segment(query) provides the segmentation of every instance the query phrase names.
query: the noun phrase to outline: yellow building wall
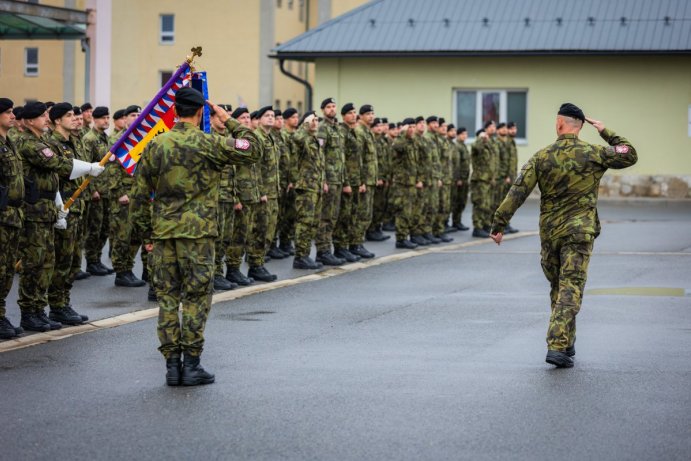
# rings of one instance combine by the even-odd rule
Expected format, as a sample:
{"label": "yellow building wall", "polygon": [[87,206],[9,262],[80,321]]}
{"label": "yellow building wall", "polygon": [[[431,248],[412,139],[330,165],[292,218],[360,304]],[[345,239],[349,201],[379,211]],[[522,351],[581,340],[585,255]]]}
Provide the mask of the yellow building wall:
{"label": "yellow building wall", "polygon": [[[555,115],[561,103],[571,102],[581,107],[587,115],[604,121],[606,125],[627,138],[636,146],[640,156],[638,164],[627,170],[627,174],[662,174],[691,175],[691,139],[688,135],[688,109],[691,102],[691,57],[632,57],[605,56],[597,57],[454,58],[346,59],[317,60],[315,101],[331,95],[341,103],[373,104],[377,114],[396,121],[408,116],[437,114],[453,121],[454,88],[484,89],[527,89],[527,144],[519,146],[519,160],[522,164],[536,151],[555,140]],[[604,143],[592,127],[585,127],[581,137],[589,142]]]}
{"label": "yellow building wall", "polygon": [[332,17],[335,17],[347,12],[368,2],[370,0],[332,0],[331,5],[332,13]]}

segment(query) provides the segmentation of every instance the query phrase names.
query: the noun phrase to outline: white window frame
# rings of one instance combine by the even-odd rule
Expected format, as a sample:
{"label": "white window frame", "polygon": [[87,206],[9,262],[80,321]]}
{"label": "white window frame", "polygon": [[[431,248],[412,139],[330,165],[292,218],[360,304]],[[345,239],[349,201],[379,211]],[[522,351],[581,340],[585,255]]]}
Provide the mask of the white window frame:
{"label": "white window frame", "polygon": [[[26,47],[24,54],[24,77],[39,77],[40,52],[38,47]],[[36,51],[36,64],[30,64],[28,61],[29,50],[33,50],[34,48]]]}
{"label": "white window frame", "polygon": [[[159,45],[175,45],[175,14],[171,13],[161,13],[159,16]],[[171,16],[173,20],[173,26],[172,31],[163,31],[163,17]],[[170,40],[164,40],[164,38],[170,38]]]}
{"label": "white window frame", "polygon": [[[510,92],[524,92],[526,95],[526,100],[525,115],[527,124],[528,112],[528,98],[527,96],[529,92],[527,88],[505,88],[501,89],[493,88],[467,88],[459,87],[453,89],[453,105],[454,123],[458,122],[455,119],[458,113],[457,100],[457,92],[474,92],[476,95],[476,111],[475,115],[476,121],[476,127],[466,127],[468,130],[468,142],[471,143],[475,141],[475,135],[476,131],[483,127],[482,116],[482,94],[487,93],[499,93],[500,97],[499,103],[500,105],[500,120],[494,120],[497,124],[501,121],[507,121],[507,101],[508,99],[507,94]],[[528,145],[527,133],[526,129],[526,138],[515,138],[518,145]]]}

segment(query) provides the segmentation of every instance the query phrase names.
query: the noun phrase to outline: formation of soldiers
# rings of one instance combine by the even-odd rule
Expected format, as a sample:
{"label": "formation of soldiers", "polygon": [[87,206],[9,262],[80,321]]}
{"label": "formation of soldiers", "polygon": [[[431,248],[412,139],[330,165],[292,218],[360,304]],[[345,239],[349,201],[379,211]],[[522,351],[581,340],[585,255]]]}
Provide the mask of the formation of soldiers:
{"label": "formation of soldiers", "polygon": [[[364,245],[365,241],[384,241],[391,237],[383,232],[395,232],[395,247],[405,249],[451,241],[450,232],[470,230],[460,221],[470,193],[473,205],[473,237],[488,238],[493,214],[515,179],[517,171],[516,124],[487,122],[469,151],[465,143],[469,132],[436,116],[407,118],[397,124],[376,116],[373,106],[347,103],[338,108],[334,98],[326,98],[320,105],[321,115],[311,111],[301,115],[294,107],[281,111],[268,106],[253,112],[243,107],[218,106],[254,133],[262,155],[257,163],[224,166],[218,193],[213,289],[228,290],[260,281],[271,282],[278,278],[265,267],[268,260],[292,257],[294,269],[318,269],[324,265],[335,266],[375,257]],[[6,97],[0,100],[0,338],[11,338],[26,330],[47,331],[89,320],[73,310],[69,296],[74,279],[115,274],[115,286],[143,287],[149,279],[149,255],[141,227],[131,219],[130,197],[135,180],[111,156],[105,168],[97,164],[142,111],[136,104],[110,114],[109,108],[34,102],[18,108]],[[16,269],[20,271],[19,294],[22,327],[13,327],[5,315],[5,301]],[[86,174],[95,178],[68,211],[63,205],[81,184]],[[230,136],[220,116],[212,110],[211,123],[214,136]],[[132,272],[138,251],[144,268],[140,279]],[[101,262],[107,241],[112,269]],[[246,274],[240,271],[243,256],[250,268]],[[310,257],[313,241],[317,247],[316,260]],[[157,299],[154,290],[149,288],[149,300]],[[86,271],[81,270],[82,257],[86,258]],[[517,231],[507,224],[506,232]]]}

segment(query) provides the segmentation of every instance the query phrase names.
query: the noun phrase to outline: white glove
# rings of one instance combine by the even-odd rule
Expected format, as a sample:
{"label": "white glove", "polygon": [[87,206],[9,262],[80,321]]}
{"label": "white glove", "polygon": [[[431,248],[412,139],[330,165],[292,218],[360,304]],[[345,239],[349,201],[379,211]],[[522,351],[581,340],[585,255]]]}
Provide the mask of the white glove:
{"label": "white glove", "polygon": [[89,174],[93,177],[96,177],[100,175],[105,169],[106,168],[102,166],[97,162],[93,162],[95,163],[91,163],[90,168]]}
{"label": "white glove", "polygon": [[59,209],[58,207],[58,220],[65,219],[66,219],[69,213],[69,209],[65,209],[64,207],[60,207]]}
{"label": "white glove", "polygon": [[64,206],[62,198],[60,192],[58,191],[54,200],[54,202],[58,210],[58,220],[62,219],[66,219],[66,218],[69,213],[69,209],[64,208]]}
{"label": "white glove", "polygon": [[100,166],[98,162],[91,163],[75,159],[73,159],[73,167],[69,179],[72,180],[84,176],[88,174],[94,177],[98,176],[104,171],[104,167]]}
{"label": "white glove", "polygon": [[54,223],[54,228],[63,230],[67,229],[67,222],[65,218],[63,217],[64,218],[59,218],[55,224]]}

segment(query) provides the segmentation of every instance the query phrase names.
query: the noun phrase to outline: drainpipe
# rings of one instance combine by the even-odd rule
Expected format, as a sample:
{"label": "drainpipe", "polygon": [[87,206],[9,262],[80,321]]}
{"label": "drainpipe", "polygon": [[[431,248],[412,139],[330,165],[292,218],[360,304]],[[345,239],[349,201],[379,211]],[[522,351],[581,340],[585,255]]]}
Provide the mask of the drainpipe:
{"label": "drainpipe", "polygon": [[84,101],[91,101],[92,99],[90,96],[91,90],[91,86],[90,82],[91,78],[91,52],[90,45],[88,36],[81,39],[81,46],[82,50],[85,54],[85,88]]}
{"label": "drainpipe", "polygon": [[312,110],[312,100],[313,90],[311,84],[306,80],[304,80],[295,75],[290,73],[284,68],[285,59],[279,59],[280,67],[280,71],[289,78],[296,81],[301,84],[305,87],[306,101],[306,112]]}

